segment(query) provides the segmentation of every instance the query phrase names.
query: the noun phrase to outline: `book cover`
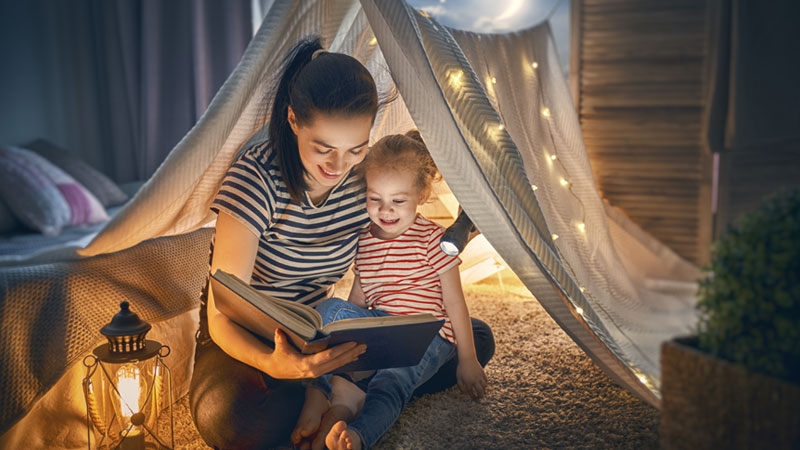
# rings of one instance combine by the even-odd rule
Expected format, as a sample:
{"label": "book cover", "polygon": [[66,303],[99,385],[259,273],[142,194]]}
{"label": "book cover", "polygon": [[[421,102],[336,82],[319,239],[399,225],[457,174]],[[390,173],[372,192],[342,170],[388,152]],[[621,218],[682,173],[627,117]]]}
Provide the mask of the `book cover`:
{"label": "book cover", "polygon": [[292,301],[276,298],[259,291],[237,277],[218,269],[212,275],[210,281],[216,307],[229,318],[252,333],[271,341],[277,328],[283,330],[295,346],[304,354],[311,354],[339,344],[353,341],[367,346],[366,351],[357,360],[335,370],[338,372],[372,370],[416,365],[444,322],[430,314],[357,318],[340,320],[323,326],[321,316],[313,307]]}

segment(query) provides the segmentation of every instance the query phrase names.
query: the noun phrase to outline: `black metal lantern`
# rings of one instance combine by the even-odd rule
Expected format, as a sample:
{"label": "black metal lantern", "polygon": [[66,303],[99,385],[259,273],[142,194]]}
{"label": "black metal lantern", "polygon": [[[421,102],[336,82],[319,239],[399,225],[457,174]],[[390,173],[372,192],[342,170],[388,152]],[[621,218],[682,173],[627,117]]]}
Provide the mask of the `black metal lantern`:
{"label": "black metal lantern", "polygon": [[172,449],[174,445],[174,426],[172,414],[172,396],[171,373],[162,360],[171,352],[168,346],[145,338],[152,326],[130,311],[128,302],[124,301],[120,303],[120,310],[100,332],[108,339],[108,343],[95,348],[92,355],[87,355],[83,361],[87,371],[83,386],[87,408],[88,448],[130,450],[157,449]]}

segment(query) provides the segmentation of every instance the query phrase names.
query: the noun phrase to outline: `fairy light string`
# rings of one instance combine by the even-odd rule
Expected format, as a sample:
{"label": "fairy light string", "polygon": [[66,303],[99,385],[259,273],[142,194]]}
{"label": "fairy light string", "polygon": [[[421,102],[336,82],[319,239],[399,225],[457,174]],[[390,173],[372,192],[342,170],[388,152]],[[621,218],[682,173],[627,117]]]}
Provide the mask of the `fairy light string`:
{"label": "fairy light string", "polygon": [[[547,135],[550,151],[545,151],[546,162],[552,178],[559,187],[567,190],[573,200],[577,203],[580,214],[580,219],[570,221],[578,234],[587,239],[586,208],[581,198],[575,191],[570,172],[559,156],[553,133],[552,113],[542,97],[543,88],[541,79],[538,74],[539,62],[534,58],[528,65],[532,70],[532,76],[538,87],[538,93],[541,107],[539,112],[547,125]],[[638,352],[641,357],[649,361],[649,358],[617,322],[614,317],[583,285],[579,284],[579,292],[589,300],[592,307],[601,310],[608,319],[614,324],[616,331],[623,335]],[[636,364],[622,352],[615,352],[641,384],[652,390],[658,391],[656,384],[652,379],[641,371]],[[497,105],[498,101],[495,90],[498,80],[483,54],[486,77],[485,89],[491,96],[492,103]],[[575,299],[568,297],[575,313],[588,324],[592,323],[583,307],[575,303]],[[567,259],[561,257],[561,262],[564,264],[573,280],[578,280],[576,271]],[[496,110],[501,122],[496,128],[502,132],[505,128],[505,120],[501,109],[497,106]],[[460,81],[463,71],[458,71],[458,83],[454,83],[454,87],[460,87]],[[554,243],[560,238],[559,234],[552,232],[551,237]],[[531,188],[536,196],[539,187],[532,183]]]}
{"label": "fairy light string", "polygon": [[[538,73],[540,65],[534,54],[532,60],[524,64],[531,69],[534,82],[537,86],[541,107],[539,112],[546,124],[550,151],[544,152],[552,180],[556,184],[556,189],[561,188],[566,189],[572,199],[577,203],[581,219],[566,223],[574,226],[574,230],[585,240],[587,236],[586,209],[581,197],[576,194],[569,171],[559,156],[554,137],[551,111],[544,101],[542,81]],[[482,54],[486,77],[482,84],[498,115],[499,123],[489,125],[486,131],[494,135],[495,140],[505,136],[505,120],[499,107],[496,90],[499,81],[486,60],[486,55]],[[618,323],[615,318],[583,285],[576,283],[581,294],[586,300],[591,309],[599,309],[614,326],[616,331],[625,337],[642,358],[654,364],[635,342]],[[637,379],[650,390],[658,392],[658,387],[652,378],[641,371],[634,362],[623,353],[613,340],[605,342],[606,346],[620,359]],[[569,295],[567,297],[577,317],[581,318],[597,335],[598,326],[594,322],[600,318],[577,303],[576,299]],[[452,71],[445,76],[453,88],[460,89],[464,87],[465,69]],[[577,281],[576,271],[567,259],[559,258],[573,280]],[[423,16],[431,21],[435,29],[439,29],[428,13],[420,12]],[[559,237],[557,232],[550,235],[554,246]],[[536,197],[540,187],[532,183],[531,188]],[[560,0],[550,13],[551,16],[564,0]]]}

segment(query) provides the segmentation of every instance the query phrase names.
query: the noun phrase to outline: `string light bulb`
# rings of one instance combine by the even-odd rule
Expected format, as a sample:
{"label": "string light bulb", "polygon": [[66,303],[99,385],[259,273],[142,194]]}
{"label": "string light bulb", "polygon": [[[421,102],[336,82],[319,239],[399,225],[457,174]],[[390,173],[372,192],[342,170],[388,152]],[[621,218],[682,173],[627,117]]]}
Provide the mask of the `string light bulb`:
{"label": "string light bulb", "polygon": [[531,185],[532,190],[534,191],[538,190],[538,186],[534,185]]}
{"label": "string light bulb", "polygon": [[570,183],[564,178],[562,176],[559,180],[560,184],[564,187],[568,187]]}
{"label": "string light bulb", "polygon": [[533,69],[537,69],[538,67],[538,62],[536,62],[534,61],[531,65]]}
{"label": "string light bulb", "polygon": [[496,78],[495,77],[491,77],[491,80],[492,84],[496,84],[497,82]]}
{"label": "string light bulb", "polygon": [[559,237],[559,235],[554,233],[552,235],[552,240],[554,241],[558,239]]}
{"label": "string light bulb", "polygon": [[577,227],[581,232],[585,232],[585,223],[581,222],[580,221],[577,225]]}
{"label": "string light bulb", "polygon": [[377,39],[374,35],[370,41],[369,40],[369,45],[373,46],[377,45]]}
{"label": "string light bulb", "polygon": [[583,317],[584,313],[584,312],[582,308],[580,307],[576,307],[576,313]]}
{"label": "string light bulb", "polygon": [[450,75],[449,80],[451,85],[455,87],[460,87],[461,85],[461,78],[463,77],[464,73],[462,70],[458,70]]}
{"label": "string light bulb", "polygon": [[549,109],[550,108],[544,107],[541,112],[541,115],[546,118],[548,118],[552,115]]}

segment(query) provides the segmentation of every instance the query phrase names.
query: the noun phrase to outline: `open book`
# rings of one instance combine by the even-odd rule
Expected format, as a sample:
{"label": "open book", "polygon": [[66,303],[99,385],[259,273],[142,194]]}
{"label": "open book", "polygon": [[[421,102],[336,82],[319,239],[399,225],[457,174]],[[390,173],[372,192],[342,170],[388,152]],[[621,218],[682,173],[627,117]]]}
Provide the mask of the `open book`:
{"label": "open book", "polygon": [[444,322],[431,314],[402,315],[345,319],[322,325],[322,317],[313,307],[292,301],[273,297],[259,291],[237,277],[217,269],[211,276],[210,283],[216,308],[232,320],[256,335],[272,341],[276,327],[284,331],[294,345],[304,354],[312,354],[342,343],[353,341],[367,346],[366,352],[359,356],[358,360],[336,369],[337,372],[372,370],[384,368],[412,366],[418,364],[427,348]]}

